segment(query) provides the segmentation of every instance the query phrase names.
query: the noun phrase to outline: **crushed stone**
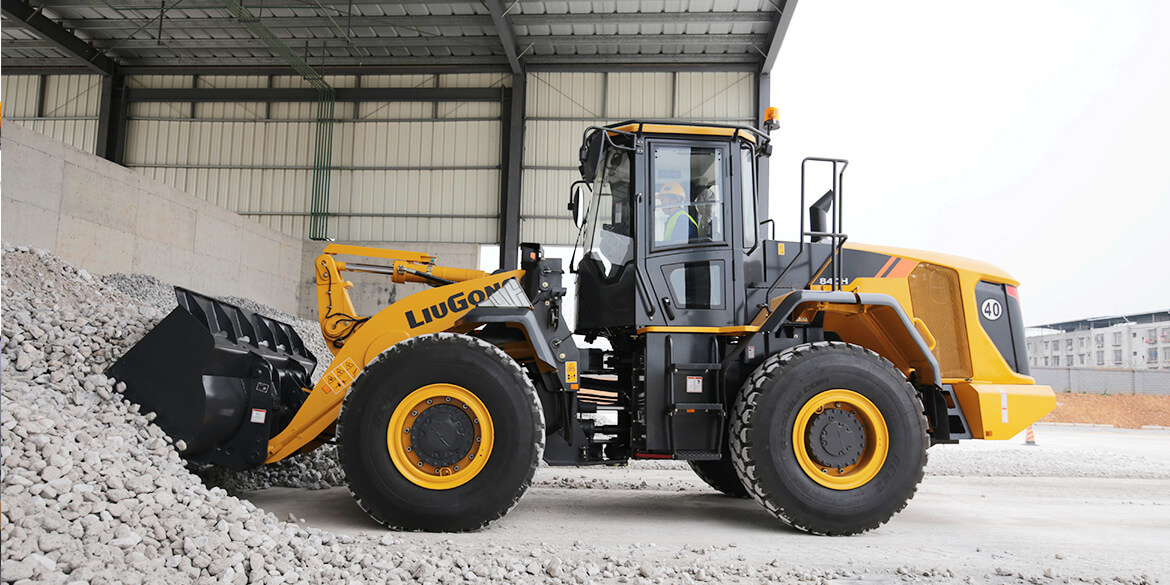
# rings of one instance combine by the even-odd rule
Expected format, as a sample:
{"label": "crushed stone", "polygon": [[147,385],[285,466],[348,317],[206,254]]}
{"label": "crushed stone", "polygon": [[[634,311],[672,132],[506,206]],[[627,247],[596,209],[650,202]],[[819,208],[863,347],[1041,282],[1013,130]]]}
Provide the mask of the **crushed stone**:
{"label": "crushed stone", "polygon": [[[121,398],[119,385],[101,373],[167,314],[174,300],[163,302],[170,289],[154,278],[123,275],[98,279],[42,250],[3,245],[0,303],[0,491],[4,497],[0,517],[0,581],[7,583],[268,583],[272,584],[313,583],[738,583],[953,582],[953,573],[910,566],[903,572],[863,576],[851,569],[801,567],[799,558],[746,563],[741,556],[710,557],[702,547],[668,555],[655,552],[652,544],[622,552],[585,542],[563,547],[540,542],[504,546],[485,538],[481,547],[455,547],[449,540],[423,544],[410,534],[338,535],[279,519],[191,472],[170,440],[137,406]],[[292,460],[284,473],[271,466],[257,475],[237,474],[228,487],[279,485],[294,487],[337,485],[344,480],[329,449],[320,449],[313,457]],[[1005,568],[1002,575],[988,576],[981,582],[1058,583],[1068,578],[1052,572],[1024,574]],[[682,469],[672,462],[654,464],[653,468]],[[316,323],[282,319],[315,330]],[[1117,578],[1115,582],[1140,582],[1144,579]],[[306,342],[319,334],[305,329]]]}
{"label": "crushed stone", "polygon": [[[486,545],[478,550],[412,542],[409,533],[358,537],[336,535],[279,519],[203,481],[189,471],[168,437],[137,406],[120,398],[118,384],[100,373],[166,314],[164,308],[139,300],[41,250],[3,246],[3,324],[0,339],[0,483],[4,504],[0,516],[0,581],[7,583],[141,584],[166,582],[242,584],[343,583],[556,583],[797,582],[830,580],[842,572],[802,569],[781,561],[765,566],[746,566],[733,561],[713,563],[697,555],[669,560],[615,555],[593,545],[544,546],[547,557],[530,557],[531,546]],[[28,356],[23,370],[15,368],[21,352]]]}

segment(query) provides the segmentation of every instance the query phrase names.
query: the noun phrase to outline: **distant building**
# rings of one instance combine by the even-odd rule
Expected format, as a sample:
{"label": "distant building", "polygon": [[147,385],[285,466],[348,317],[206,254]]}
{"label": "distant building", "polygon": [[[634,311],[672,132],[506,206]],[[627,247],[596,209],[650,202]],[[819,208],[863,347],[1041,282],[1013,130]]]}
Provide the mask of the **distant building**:
{"label": "distant building", "polygon": [[1032,366],[1149,370],[1154,369],[1170,370],[1170,310],[1114,317],[1105,317],[1050,324],[1029,328],[1027,339],[1028,352]]}

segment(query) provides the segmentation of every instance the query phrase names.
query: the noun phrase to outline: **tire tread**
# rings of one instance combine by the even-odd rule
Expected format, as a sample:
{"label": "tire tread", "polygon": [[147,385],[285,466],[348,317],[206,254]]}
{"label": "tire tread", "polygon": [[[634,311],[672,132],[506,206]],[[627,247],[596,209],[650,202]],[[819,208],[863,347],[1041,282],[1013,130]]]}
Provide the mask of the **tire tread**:
{"label": "tire tread", "polygon": [[[730,443],[733,463],[750,497],[786,524],[803,531],[820,535],[850,535],[862,533],[879,527],[907,506],[923,478],[927,456],[926,449],[922,449],[922,460],[909,495],[888,518],[853,530],[841,531],[829,531],[797,520],[787,513],[780,503],[771,498],[765,492],[755,466],[751,464],[753,448],[749,439],[753,413],[764,388],[769,387],[771,382],[783,374],[792,362],[826,351],[846,351],[878,359],[887,368],[898,371],[890,361],[873,351],[863,347],[842,342],[823,341],[798,345],[768,357],[749,377],[741,389],[733,410]],[[926,417],[920,408],[918,412],[923,444],[929,445]],[[910,383],[906,382],[903,387],[916,403],[919,399],[917,393]]]}
{"label": "tire tread", "polygon": [[[510,512],[519,502],[530,486],[537,468],[542,458],[545,445],[545,421],[539,398],[531,381],[517,363],[498,347],[481,339],[456,333],[440,332],[407,339],[385,350],[366,365],[355,379],[342,403],[337,420],[336,435],[340,442],[344,437],[345,410],[364,378],[380,363],[396,354],[426,343],[461,343],[493,355],[510,370],[511,381],[528,396],[533,418],[536,422],[533,439],[535,456],[528,466],[523,482],[513,495],[511,502],[492,517],[487,518],[476,526],[465,528],[453,532],[469,532],[479,530]],[[384,518],[357,493],[353,489],[352,484],[347,481],[347,489],[359,507],[381,525],[392,530],[418,532],[424,530],[397,525]],[[348,475],[350,471],[344,449],[336,449],[340,464]]]}

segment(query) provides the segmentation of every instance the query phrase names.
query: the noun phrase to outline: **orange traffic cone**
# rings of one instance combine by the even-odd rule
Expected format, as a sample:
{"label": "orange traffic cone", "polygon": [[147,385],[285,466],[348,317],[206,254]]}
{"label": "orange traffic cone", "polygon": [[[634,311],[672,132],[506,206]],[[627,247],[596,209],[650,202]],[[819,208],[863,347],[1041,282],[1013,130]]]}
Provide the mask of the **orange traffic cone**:
{"label": "orange traffic cone", "polygon": [[1026,430],[1026,439],[1025,444],[1031,446],[1036,446],[1033,428],[1032,426],[1028,426]]}

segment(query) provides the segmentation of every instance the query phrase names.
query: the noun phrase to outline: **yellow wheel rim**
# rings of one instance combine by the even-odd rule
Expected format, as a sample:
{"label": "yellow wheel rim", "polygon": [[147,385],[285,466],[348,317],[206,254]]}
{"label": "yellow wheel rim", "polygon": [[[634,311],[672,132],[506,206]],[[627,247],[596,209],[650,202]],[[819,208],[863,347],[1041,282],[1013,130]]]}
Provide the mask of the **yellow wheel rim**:
{"label": "yellow wheel rim", "polygon": [[[470,481],[484,468],[490,456],[494,439],[494,430],[489,412],[483,402],[474,394],[460,386],[442,383],[425,386],[416,390],[403,399],[393,413],[387,428],[387,448],[394,465],[405,478],[421,487],[434,490],[452,489]],[[435,461],[415,448],[414,424],[430,410],[440,406],[449,420],[453,415],[462,427],[472,432],[469,448],[456,448],[457,453],[446,461]],[[465,423],[455,413],[460,412],[468,418]]]}
{"label": "yellow wheel rim", "polygon": [[[820,485],[835,490],[848,490],[861,487],[874,478],[882,467],[887,456],[889,447],[889,436],[884,417],[874,404],[864,396],[849,390],[835,389],[820,393],[805,403],[797,415],[792,433],[792,443],[797,460],[803,472]],[[856,420],[864,431],[864,446],[854,463],[837,467],[830,466],[819,460],[807,437],[811,426],[819,415],[827,414],[834,409],[843,411],[834,415],[849,417],[849,421]]]}

